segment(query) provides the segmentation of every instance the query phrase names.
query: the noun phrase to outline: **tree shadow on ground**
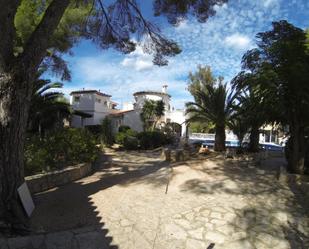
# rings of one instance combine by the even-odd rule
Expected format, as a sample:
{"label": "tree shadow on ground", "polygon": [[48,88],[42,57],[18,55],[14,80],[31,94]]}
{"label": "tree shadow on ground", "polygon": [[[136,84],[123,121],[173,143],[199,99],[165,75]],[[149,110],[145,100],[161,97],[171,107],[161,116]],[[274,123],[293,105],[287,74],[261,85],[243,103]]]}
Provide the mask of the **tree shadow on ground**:
{"label": "tree shadow on ground", "polygon": [[[111,248],[115,249],[119,247],[113,244],[113,239],[108,233],[109,231],[105,224],[106,217],[98,211],[98,208],[91,197],[98,192],[116,185],[121,186],[125,186],[131,184],[147,183],[154,187],[161,187],[167,184],[168,179],[169,164],[158,159],[159,153],[143,154],[144,160],[139,160],[139,157],[134,162],[130,154],[126,156],[124,152],[119,156],[120,160],[112,160],[111,156],[103,155],[95,165],[97,172],[91,176],[69,184],[44,192],[35,195],[36,208],[31,220],[33,230],[37,232],[54,232],[72,229],[93,227],[95,230],[100,232],[101,237],[98,243],[100,244],[93,248]],[[103,199],[99,201],[105,205],[109,205],[109,199]]]}
{"label": "tree shadow on ground", "polygon": [[239,241],[249,241],[258,248],[287,248],[298,249],[309,248],[309,204],[306,200],[303,195],[295,186],[289,185],[284,185],[278,182],[276,178],[276,167],[268,168],[263,165],[255,165],[249,161],[243,162],[229,159],[225,159],[224,156],[210,159],[199,165],[186,164],[194,168],[214,180],[210,181],[203,177],[189,180],[183,183],[181,187],[181,191],[193,193],[199,195],[211,195],[215,194],[225,196],[240,196],[245,199],[247,205],[239,209],[234,209],[237,215],[229,224],[235,230],[246,231]]}

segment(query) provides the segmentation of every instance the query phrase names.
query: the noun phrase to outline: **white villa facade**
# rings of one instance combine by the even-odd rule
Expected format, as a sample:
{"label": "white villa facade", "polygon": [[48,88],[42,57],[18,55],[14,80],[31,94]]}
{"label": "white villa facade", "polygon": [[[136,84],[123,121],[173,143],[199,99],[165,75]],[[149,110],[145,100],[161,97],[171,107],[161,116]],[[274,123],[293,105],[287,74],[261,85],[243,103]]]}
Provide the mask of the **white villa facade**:
{"label": "white villa facade", "polygon": [[141,91],[133,93],[134,99],[134,103],[128,103],[124,104],[124,110],[119,111],[111,114],[113,122],[114,132],[117,132],[118,128],[122,125],[130,126],[134,130],[139,132],[143,131],[143,124],[140,115],[142,111],[145,101],[149,100],[153,100],[158,101],[162,100],[165,106],[164,115],[160,119],[158,123],[159,126],[163,127],[167,124],[176,123],[181,127],[181,131],[179,135],[185,138],[187,130],[187,126],[185,122],[185,114],[184,110],[176,110],[170,106],[171,96],[167,92],[167,85],[163,85],[162,91]]}
{"label": "white villa facade", "polygon": [[71,122],[71,127],[81,127],[93,125],[99,125],[104,118],[112,113],[116,111],[117,104],[111,100],[111,95],[106,94],[99,91],[93,90],[81,90],[79,91],[75,91],[71,92],[70,97],[70,103],[74,111],[89,114],[90,117],[84,118],[79,115],[73,115]]}
{"label": "white villa facade", "polygon": [[134,99],[134,103],[128,103],[124,104],[124,108],[121,110],[117,110],[116,107],[117,103],[113,102],[110,95],[94,90],[83,90],[71,92],[70,103],[74,111],[77,112],[85,113],[92,116],[84,118],[78,115],[73,115],[71,122],[71,127],[81,127],[95,125],[99,125],[104,118],[108,116],[112,119],[113,129],[114,133],[118,132],[119,127],[123,125],[128,126],[138,132],[143,131],[143,123],[140,116],[143,106],[146,100],[153,100],[157,101],[162,100],[165,105],[165,111],[159,122],[161,127],[169,123],[178,124],[181,129],[180,135],[185,137],[187,132],[187,126],[185,122],[185,110],[176,110],[170,106],[171,97],[167,92],[167,85],[163,85],[162,91],[142,91],[133,93]]}

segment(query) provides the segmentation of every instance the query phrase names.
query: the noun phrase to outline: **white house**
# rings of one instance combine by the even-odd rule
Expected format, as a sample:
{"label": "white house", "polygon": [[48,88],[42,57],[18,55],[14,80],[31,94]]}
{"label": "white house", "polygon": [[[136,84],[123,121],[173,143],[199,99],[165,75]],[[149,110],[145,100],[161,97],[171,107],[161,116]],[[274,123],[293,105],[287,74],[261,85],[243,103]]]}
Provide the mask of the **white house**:
{"label": "white house", "polygon": [[110,95],[94,90],[80,90],[71,92],[70,97],[70,103],[76,115],[73,115],[71,122],[71,127],[81,127],[95,125],[99,125],[106,116],[109,116],[112,120],[113,129],[114,133],[118,132],[119,127],[123,125],[128,126],[138,132],[143,131],[143,123],[140,116],[144,104],[146,100],[153,100],[157,101],[162,100],[165,105],[165,109],[164,114],[159,121],[159,126],[163,127],[168,124],[172,124],[174,128],[176,125],[180,136],[186,136],[187,128],[185,121],[185,114],[184,110],[175,110],[172,108],[170,103],[171,97],[167,92],[167,85],[163,85],[162,91],[141,91],[133,93],[134,99],[134,103],[125,103],[123,110],[116,110],[117,103],[113,102]]}
{"label": "white house", "polygon": [[89,114],[90,117],[83,118],[79,115],[73,115],[71,122],[71,127],[82,127],[90,125],[99,125],[104,117],[116,111],[117,104],[111,100],[111,95],[106,94],[99,91],[93,90],[81,90],[79,91],[75,91],[71,92],[70,97],[70,103],[74,111],[77,112]]}
{"label": "white house", "polygon": [[170,103],[171,97],[167,92],[167,85],[163,85],[162,91],[140,91],[133,94],[135,102],[133,104],[127,103],[124,106],[124,110],[115,112],[110,115],[113,121],[114,132],[117,132],[119,127],[122,125],[130,126],[134,130],[139,131],[137,132],[143,131],[143,123],[140,117],[140,114],[146,100],[153,100],[158,101],[162,100],[165,105],[165,109],[164,114],[159,121],[159,126],[163,127],[168,124],[175,124],[179,126],[180,134],[178,134],[182,136],[186,136],[187,128],[185,121],[185,110],[175,110],[172,108]]}

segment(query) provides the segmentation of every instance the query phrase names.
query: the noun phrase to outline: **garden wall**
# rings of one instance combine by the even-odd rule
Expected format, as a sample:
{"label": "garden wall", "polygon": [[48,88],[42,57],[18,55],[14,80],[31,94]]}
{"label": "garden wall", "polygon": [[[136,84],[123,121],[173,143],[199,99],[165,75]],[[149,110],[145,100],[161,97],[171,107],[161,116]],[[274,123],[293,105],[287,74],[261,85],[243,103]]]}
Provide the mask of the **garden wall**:
{"label": "garden wall", "polygon": [[26,177],[26,181],[30,191],[32,194],[35,193],[41,192],[52,188],[63,185],[82,178],[88,175],[92,172],[92,167],[91,163],[82,163],[75,166],[68,167],[62,170],[61,170],[50,172],[43,174],[39,174],[31,176]]}

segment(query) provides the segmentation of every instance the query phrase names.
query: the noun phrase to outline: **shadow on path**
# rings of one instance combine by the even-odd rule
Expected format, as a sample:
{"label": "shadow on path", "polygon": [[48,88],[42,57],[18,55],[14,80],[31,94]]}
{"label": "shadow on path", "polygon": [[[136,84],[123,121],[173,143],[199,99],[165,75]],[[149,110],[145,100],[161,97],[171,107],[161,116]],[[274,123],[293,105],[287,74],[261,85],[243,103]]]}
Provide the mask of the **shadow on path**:
{"label": "shadow on path", "polygon": [[[242,241],[249,241],[258,248],[285,248],[302,249],[309,248],[309,204],[305,197],[295,186],[280,184],[276,179],[276,170],[275,163],[280,163],[279,159],[268,159],[274,161],[265,162],[273,167],[265,167],[265,165],[255,166],[250,162],[243,162],[230,159],[226,159],[218,157],[207,160],[201,166],[191,165],[196,170],[201,172],[215,180],[210,181],[202,178],[189,179],[181,185],[181,191],[186,192],[190,192],[199,195],[238,196],[247,203],[242,209],[234,209],[238,216],[229,224],[237,230],[245,231]],[[190,163],[186,164],[190,167]]]}
{"label": "shadow on path", "polygon": [[[155,188],[166,184],[166,172],[168,164],[158,160],[159,153],[155,154],[144,153],[140,156],[143,160],[136,159],[134,162],[130,157],[127,161],[121,159],[129,156],[124,152],[120,154],[120,160],[117,152],[117,158],[112,155],[103,155],[95,165],[97,171],[93,175],[67,185],[44,192],[36,194],[35,197],[36,208],[31,219],[32,227],[35,231],[42,232],[52,232],[78,228],[93,227],[101,230],[102,238],[102,248],[118,248],[116,245],[112,246],[112,237],[108,236],[108,229],[105,225],[104,218],[104,214],[99,213],[97,207],[92,199],[92,195],[98,192],[116,186],[123,186],[135,183],[143,183],[152,184]],[[101,199],[102,205],[109,205],[109,199]]]}

